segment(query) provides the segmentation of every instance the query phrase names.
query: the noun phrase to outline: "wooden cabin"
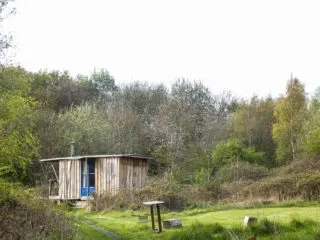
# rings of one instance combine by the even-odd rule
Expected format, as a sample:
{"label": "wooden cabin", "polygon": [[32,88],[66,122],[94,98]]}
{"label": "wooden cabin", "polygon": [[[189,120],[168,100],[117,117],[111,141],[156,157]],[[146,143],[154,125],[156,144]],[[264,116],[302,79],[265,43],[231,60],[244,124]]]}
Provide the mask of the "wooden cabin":
{"label": "wooden cabin", "polygon": [[140,188],[144,187],[147,177],[147,162],[150,157],[136,154],[125,154],[121,155],[100,155],[78,156],[57,158],[45,159],[41,159],[40,162],[45,162],[51,164],[55,176],[55,180],[50,180],[49,185],[49,198],[56,200],[85,200],[94,193],[100,195],[104,193],[116,194],[121,189],[125,189]]}

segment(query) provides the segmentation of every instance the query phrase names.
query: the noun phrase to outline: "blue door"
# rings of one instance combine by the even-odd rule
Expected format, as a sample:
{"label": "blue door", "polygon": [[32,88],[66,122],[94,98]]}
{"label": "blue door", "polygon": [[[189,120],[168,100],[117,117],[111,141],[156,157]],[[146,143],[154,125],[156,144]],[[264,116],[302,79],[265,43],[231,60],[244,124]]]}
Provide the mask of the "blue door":
{"label": "blue door", "polygon": [[81,196],[84,197],[88,196],[95,192],[95,159],[84,159],[82,160],[81,161]]}

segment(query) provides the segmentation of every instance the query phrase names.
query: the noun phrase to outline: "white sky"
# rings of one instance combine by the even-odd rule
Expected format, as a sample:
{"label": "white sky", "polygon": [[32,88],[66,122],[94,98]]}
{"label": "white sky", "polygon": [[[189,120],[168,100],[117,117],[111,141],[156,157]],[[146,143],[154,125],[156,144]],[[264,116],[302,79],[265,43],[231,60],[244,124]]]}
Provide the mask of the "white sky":
{"label": "white sky", "polygon": [[7,21],[5,27],[11,31],[17,44],[15,61],[29,70],[51,69],[68,70],[74,75],[78,73],[88,74],[95,68],[107,68],[118,84],[135,80],[169,84],[179,77],[185,77],[191,80],[200,80],[214,92],[219,92],[226,88],[240,96],[248,97],[255,93],[265,96],[270,93],[275,96],[284,91],[286,83],[291,73],[305,83],[307,92],[313,92],[320,84],[320,1],[268,0],[263,1],[257,0],[190,1],[184,0],[126,0],[16,0],[17,15]]}

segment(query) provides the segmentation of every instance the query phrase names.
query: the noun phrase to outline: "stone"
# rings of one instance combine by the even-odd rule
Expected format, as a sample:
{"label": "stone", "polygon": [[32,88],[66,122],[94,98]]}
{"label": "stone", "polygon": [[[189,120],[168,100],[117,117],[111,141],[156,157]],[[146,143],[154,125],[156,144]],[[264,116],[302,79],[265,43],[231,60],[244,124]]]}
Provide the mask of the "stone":
{"label": "stone", "polygon": [[249,216],[245,216],[244,219],[244,226],[248,226],[252,224],[252,223],[256,223],[258,220],[258,218],[257,217]]}
{"label": "stone", "polygon": [[178,228],[182,227],[182,223],[181,219],[167,219],[169,220],[164,220],[163,223],[164,228],[168,229],[171,228]]}

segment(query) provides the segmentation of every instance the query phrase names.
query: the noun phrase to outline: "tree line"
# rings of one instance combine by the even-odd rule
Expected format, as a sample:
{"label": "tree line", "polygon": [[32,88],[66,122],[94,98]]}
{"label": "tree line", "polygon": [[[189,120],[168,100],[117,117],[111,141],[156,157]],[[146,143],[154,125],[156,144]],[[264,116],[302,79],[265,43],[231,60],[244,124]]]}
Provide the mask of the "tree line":
{"label": "tree line", "polygon": [[134,82],[120,86],[116,84],[115,80],[106,69],[94,70],[90,76],[79,75],[73,78],[68,72],[52,71],[29,72],[20,67],[7,66],[0,69],[0,176],[10,180],[26,182],[32,182],[40,177],[42,168],[38,163],[38,159],[69,155],[70,141],[76,141],[76,155],[87,154],[140,153],[153,155],[156,160],[150,163],[150,174],[159,175],[166,174],[180,182],[189,183],[211,180],[219,168],[238,162],[272,168],[287,164],[304,156],[312,156],[320,153],[320,107],[319,90],[312,96],[307,96],[303,83],[296,78],[289,79],[284,93],[277,98],[253,96],[249,99],[236,98],[229,92],[214,94],[199,81],[190,81],[186,79],[179,79],[168,88],[161,84],[153,85],[143,82]]}

